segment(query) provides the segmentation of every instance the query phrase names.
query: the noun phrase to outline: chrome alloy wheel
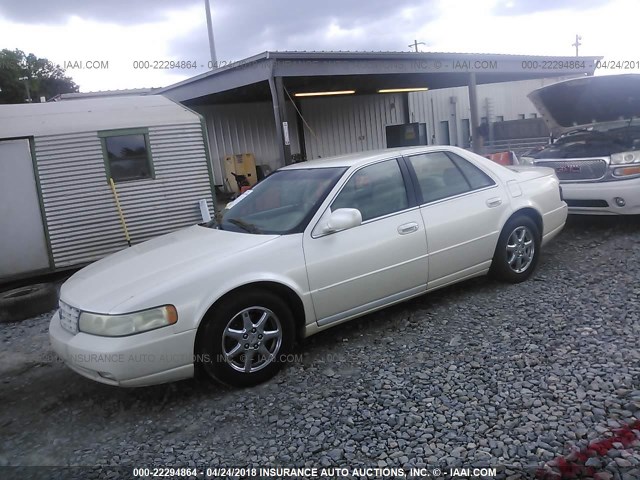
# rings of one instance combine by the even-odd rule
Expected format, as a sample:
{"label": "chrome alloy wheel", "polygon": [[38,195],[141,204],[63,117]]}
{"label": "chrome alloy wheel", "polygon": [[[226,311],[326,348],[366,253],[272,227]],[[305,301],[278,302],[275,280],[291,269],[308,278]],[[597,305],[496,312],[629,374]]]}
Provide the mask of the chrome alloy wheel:
{"label": "chrome alloy wheel", "polygon": [[535,257],[535,244],[533,234],[526,226],[517,226],[509,236],[506,247],[507,253],[507,262],[512,271],[516,273],[521,273],[527,270],[531,265]]}
{"label": "chrome alloy wheel", "polygon": [[222,341],[222,350],[224,358],[228,365],[237,371],[245,373],[252,373],[263,369],[273,361],[280,349],[283,335],[280,321],[272,311],[264,307],[254,306],[245,309],[236,314],[227,324],[223,332]]}

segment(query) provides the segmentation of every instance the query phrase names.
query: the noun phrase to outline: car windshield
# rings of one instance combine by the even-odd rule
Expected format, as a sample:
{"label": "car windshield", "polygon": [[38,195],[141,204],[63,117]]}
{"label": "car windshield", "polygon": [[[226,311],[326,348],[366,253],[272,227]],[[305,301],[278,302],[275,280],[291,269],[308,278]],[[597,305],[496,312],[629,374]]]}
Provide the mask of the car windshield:
{"label": "car windshield", "polygon": [[347,168],[337,168],[317,168],[286,170],[277,171],[258,184],[229,210],[224,215],[219,228],[226,230],[248,233],[265,234],[280,234],[295,233],[302,231],[322,201]]}

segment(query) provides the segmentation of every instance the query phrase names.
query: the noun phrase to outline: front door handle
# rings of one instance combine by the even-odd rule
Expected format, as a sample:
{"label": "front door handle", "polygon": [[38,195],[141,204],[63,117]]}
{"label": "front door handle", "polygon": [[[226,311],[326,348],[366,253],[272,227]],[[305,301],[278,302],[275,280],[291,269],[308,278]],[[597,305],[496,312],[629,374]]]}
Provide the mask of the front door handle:
{"label": "front door handle", "polygon": [[407,234],[412,233],[418,230],[419,228],[418,224],[415,222],[412,222],[398,226],[397,230],[400,235],[403,235]]}
{"label": "front door handle", "polygon": [[502,204],[502,199],[498,197],[493,197],[495,198],[491,198],[486,201],[486,205],[491,208],[496,207]]}

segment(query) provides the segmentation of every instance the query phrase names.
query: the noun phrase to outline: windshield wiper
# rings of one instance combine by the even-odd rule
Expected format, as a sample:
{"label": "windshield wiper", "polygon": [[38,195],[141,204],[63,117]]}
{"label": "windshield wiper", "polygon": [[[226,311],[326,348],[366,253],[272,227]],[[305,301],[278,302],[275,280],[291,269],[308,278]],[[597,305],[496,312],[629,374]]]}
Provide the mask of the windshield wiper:
{"label": "windshield wiper", "polygon": [[262,232],[254,225],[253,224],[236,219],[228,219],[227,221],[232,224],[237,226],[250,233],[258,234]]}
{"label": "windshield wiper", "polygon": [[218,221],[214,218],[206,222],[203,222],[197,225],[199,225],[207,228],[211,228],[216,229],[220,227],[220,225]]}

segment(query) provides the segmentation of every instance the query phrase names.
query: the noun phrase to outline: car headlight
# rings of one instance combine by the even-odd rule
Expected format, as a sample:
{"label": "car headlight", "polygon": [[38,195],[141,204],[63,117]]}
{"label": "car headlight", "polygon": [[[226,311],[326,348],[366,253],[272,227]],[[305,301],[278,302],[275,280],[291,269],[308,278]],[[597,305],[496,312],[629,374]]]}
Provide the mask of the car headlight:
{"label": "car headlight", "polygon": [[611,165],[622,165],[627,164],[640,163],[640,150],[636,151],[633,151],[611,154]]}
{"label": "car headlight", "polygon": [[111,315],[82,312],[79,319],[79,330],[84,333],[102,336],[110,336],[114,337],[131,335],[155,329],[174,324],[177,322],[178,317],[176,308],[172,305],[164,306],[142,311],[126,314]]}

